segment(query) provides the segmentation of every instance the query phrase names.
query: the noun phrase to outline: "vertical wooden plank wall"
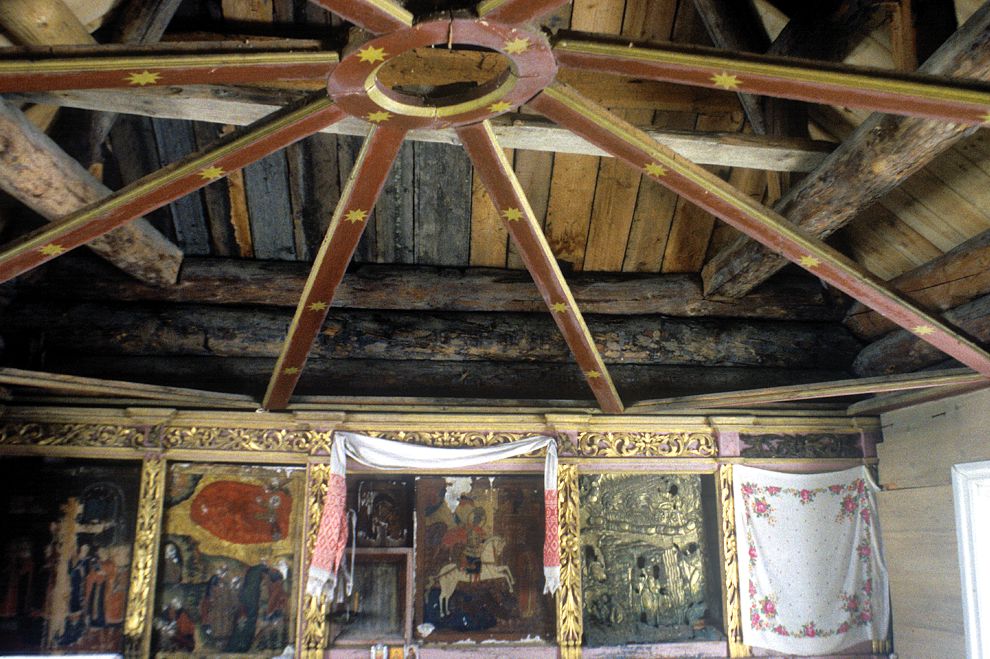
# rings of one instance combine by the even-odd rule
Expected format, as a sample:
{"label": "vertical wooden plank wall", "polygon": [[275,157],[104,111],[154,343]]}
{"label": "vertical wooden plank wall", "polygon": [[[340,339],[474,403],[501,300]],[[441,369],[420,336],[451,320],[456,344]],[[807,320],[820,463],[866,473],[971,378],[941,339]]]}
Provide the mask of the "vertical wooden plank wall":
{"label": "vertical wooden plank wall", "polygon": [[879,511],[890,579],[894,641],[894,650],[903,657],[965,657],[965,646],[960,575],[950,471],[953,464],[990,460],[990,444],[985,435],[990,421],[990,392],[983,391],[892,412],[883,416],[884,441],[878,447],[880,483],[884,490],[879,496]]}

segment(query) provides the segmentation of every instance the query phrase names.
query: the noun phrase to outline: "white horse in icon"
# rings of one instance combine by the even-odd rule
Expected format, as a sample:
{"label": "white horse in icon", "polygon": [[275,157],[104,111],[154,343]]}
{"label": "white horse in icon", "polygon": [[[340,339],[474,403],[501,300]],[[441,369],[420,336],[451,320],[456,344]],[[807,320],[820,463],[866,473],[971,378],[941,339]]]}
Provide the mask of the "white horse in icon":
{"label": "white horse in icon", "polygon": [[506,542],[501,536],[493,536],[483,542],[480,557],[481,564],[480,573],[472,574],[461,568],[455,563],[449,563],[442,567],[435,578],[439,584],[440,589],[439,604],[441,617],[449,615],[449,600],[459,584],[463,582],[482,581],[493,579],[505,579],[511,593],[515,582],[508,565],[496,564],[496,556],[500,556]]}

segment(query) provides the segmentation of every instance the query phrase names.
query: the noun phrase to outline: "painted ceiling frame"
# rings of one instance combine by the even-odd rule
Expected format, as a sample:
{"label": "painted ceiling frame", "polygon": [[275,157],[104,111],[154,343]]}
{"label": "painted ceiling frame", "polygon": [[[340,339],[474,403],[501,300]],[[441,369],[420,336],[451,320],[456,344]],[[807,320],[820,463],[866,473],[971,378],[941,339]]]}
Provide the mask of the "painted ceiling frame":
{"label": "painted ceiling frame", "polygon": [[[964,336],[908,302],[849,259],[771,210],[554,79],[559,66],[924,117],[971,125],[990,124],[990,85],[939,78],[663,44],[633,44],[598,35],[564,33],[551,40],[530,23],[567,0],[483,0],[472,15],[435,17],[419,22],[394,0],[310,0],[371,32],[337,53],[313,52],[180,53],[150,46],[123,55],[112,46],[74,52],[16,49],[0,66],[0,92],[204,83],[227,84],[329,76],[328,90],[271,115],[56,222],[0,248],[1,283],[351,115],[372,125],[316,258],[262,405],[269,410],[285,409],[400,145],[410,129],[454,127],[604,412],[619,413],[624,409],[603,361],[488,120],[524,104],[627,163],[985,376],[990,378],[990,355]],[[377,71],[391,59],[415,48],[455,44],[487,48],[509,58],[510,69],[470,96],[429,104],[380,85]]]}

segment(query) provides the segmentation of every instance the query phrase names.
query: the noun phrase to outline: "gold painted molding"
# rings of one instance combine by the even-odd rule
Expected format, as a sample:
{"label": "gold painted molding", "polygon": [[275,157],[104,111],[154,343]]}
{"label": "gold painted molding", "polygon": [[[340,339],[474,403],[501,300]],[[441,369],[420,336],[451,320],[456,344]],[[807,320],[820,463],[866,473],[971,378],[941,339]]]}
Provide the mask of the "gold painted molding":
{"label": "gold painted molding", "polygon": [[156,570],[161,533],[167,471],[167,461],[159,454],[147,455],[143,463],[135,535],[131,565],[131,572],[124,627],[125,655],[129,657],[148,657],[150,653]]}
{"label": "gold painted molding", "polygon": [[61,423],[15,422],[0,425],[0,447],[15,446],[103,448],[124,448],[141,449],[145,448],[146,432],[140,427],[124,425],[84,423]]}
{"label": "gold painted molding", "polygon": [[558,470],[558,518],[561,555],[561,584],[556,597],[557,619],[557,639],[561,657],[580,657],[583,629],[583,619],[580,546],[580,516],[577,466],[572,464],[560,464]]}
{"label": "gold painted molding", "polygon": [[534,435],[536,433],[514,432],[490,432],[438,430],[436,431],[354,431],[368,436],[397,441],[434,447],[451,448],[472,448],[489,447],[520,440]]}
{"label": "gold painted molding", "polygon": [[306,527],[306,542],[299,588],[303,590],[301,649],[304,656],[321,656],[329,641],[329,631],[328,620],[329,610],[326,596],[315,597],[305,593],[306,569],[315,546],[324,500],[326,496],[331,473],[329,464],[314,464],[308,466],[307,472]]}
{"label": "gold painted molding", "polygon": [[332,431],[324,431],[266,428],[235,428],[200,426],[192,427],[166,427],[161,429],[158,436],[162,450],[192,450],[262,452],[296,453],[310,455],[322,452],[328,454],[332,443]]}
{"label": "gold painted molding", "polygon": [[578,432],[574,453],[581,457],[632,458],[716,457],[719,451],[713,432],[661,432],[643,431],[641,432]]}
{"label": "gold painted molding", "polygon": [[718,477],[718,494],[720,505],[723,569],[724,574],[723,591],[723,601],[726,631],[730,657],[746,657],[751,656],[750,648],[742,643],[742,620],[735,521],[733,494],[733,466],[729,464],[719,466]]}

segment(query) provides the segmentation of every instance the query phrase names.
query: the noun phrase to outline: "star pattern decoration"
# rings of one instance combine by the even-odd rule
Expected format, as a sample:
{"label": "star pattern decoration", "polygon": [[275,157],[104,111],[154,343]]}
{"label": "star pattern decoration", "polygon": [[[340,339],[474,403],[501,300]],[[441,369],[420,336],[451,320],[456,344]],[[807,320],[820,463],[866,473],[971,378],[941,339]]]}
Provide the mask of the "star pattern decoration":
{"label": "star pattern decoration", "polygon": [[929,325],[918,325],[911,329],[916,334],[920,336],[926,336],[935,333],[935,328]]}
{"label": "star pattern decoration", "polygon": [[316,312],[322,311],[328,308],[328,303],[321,301],[316,301],[308,305],[308,310]]}
{"label": "star pattern decoration", "polygon": [[590,370],[585,372],[585,374],[586,378],[591,379],[597,379],[601,377],[601,374],[596,370]]}
{"label": "star pattern decoration", "polygon": [[126,79],[129,84],[139,86],[153,85],[158,83],[159,79],[161,78],[161,74],[145,70],[143,71],[129,74]]}
{"label": "star pattern decoration", "polygon": [[204,169],[199,172],[199,176],[206,180],[214,181],[226,175],[225,169],[215,165]]}
{"label": "star pattern decoration", "polygon": [[488,111],[494,113],[499,113],[507,111],[511,109],[512,105],[505,101],[499,101],[488,106]]}
{"label": "star pattern decoration", "polygon": [[520,54],[526,51],[530,46],[530,42],[528,38],[518,38],[506,42],[504,46],[505,52],[511,54]]}
{"label": "star pattern decoration", "polygon": [[821,261],[817,258],[809,254],[803,256],[798,260],[798,264],[805,268],[813,268],[821,265]]}
{"label": "star pattern decoration", "polygon": [[42,255],[51,257],[58,256],[66,252],[68,250],[61,245],[56,243],[49,243],[40,248],[39,251]]}
{"label": "star pattern decoration", "polygon": [[739,88],[741,82],[737,76],[723,72],[709,77],[715,86],[727,90],[735,90]]}
{"label": "star pattern decoration", "polygon": [[645,165],[644,169],[647,174],[651,176],[659,178],[665,176],[667,173],[667,168],[656,162],[652,162]]}
{"label": "star pattern decoration", "polygon": [[380,61],[384,62],[386,58],[387,54],[383,48],[371,46],[367,46],[358,51],[358,55],[359,61],[373,64]]}
{"label": "star pattern decoration", "polygon": [[379,124],[388,121],[392,116],[390,112],[382,110],[379,111],[371,112],[366,115],[367,120],[373,123]]}
{"label": "star pattern decoration", "polygon": [[523,215],[520,209],[516,208],[509,208],[504,210],[502,214],[506,221],[513,222],[521,220]]}
{"label": "star pattern decoration", "polygon": [[346,212],[344,220],[348,222],[357,223],[364,222],[368,216],[368,211],[361,209],[353,209]]}
{"label": "star pattern decoration", "polygon": [[552,310],[556,313],[566,313],[568,310],[568,305],[564,302],[556,302],[551,305]]}
{"label": "star pattern decoration", "polygon": [[292,366],[284,369],[283,372],[286,375],[294,375],[298,374],[300,371],[299,367]]}

